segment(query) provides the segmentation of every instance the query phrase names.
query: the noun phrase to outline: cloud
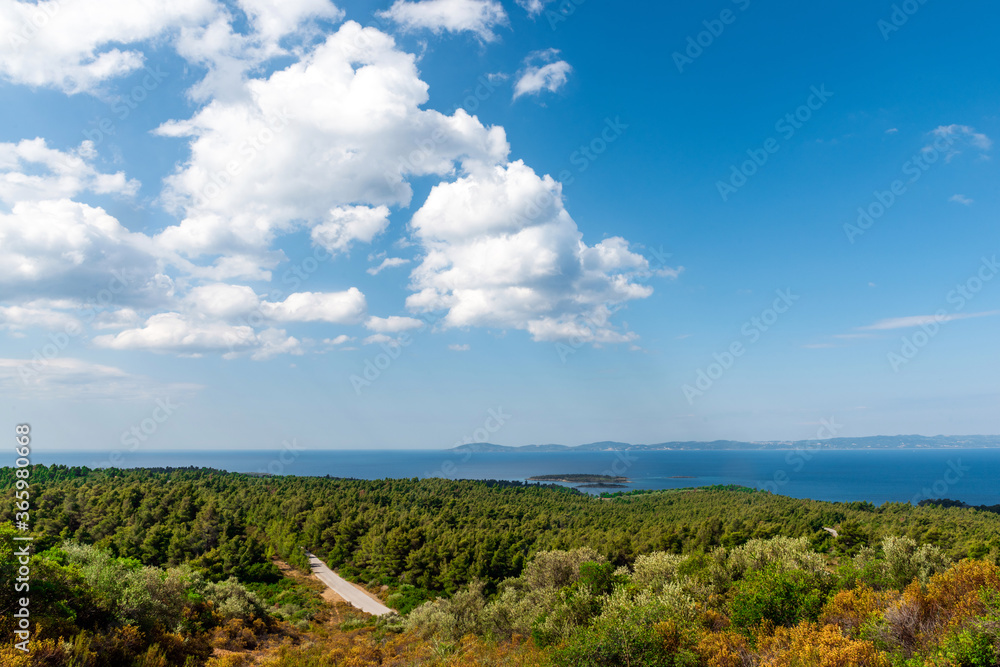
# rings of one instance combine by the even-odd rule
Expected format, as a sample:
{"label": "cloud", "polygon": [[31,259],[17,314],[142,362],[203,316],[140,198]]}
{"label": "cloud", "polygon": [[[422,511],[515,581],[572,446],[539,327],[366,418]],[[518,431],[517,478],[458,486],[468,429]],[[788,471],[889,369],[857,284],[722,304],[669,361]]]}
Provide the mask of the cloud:
{"label": "cloud", "polygon": [[[72,3],[41,3],[56,12],[31,39],[37,60],[22,62],[0,47],[0,79],[104,95],[103,84],[146,65],[142,48],[172,46],[187,63],[208,68],[207,76],[188,95],[199,102],[189,117],[162,123],[154,133],[188,143],[185,157],[165,180],[158,201],[176,220],[152,236],[130,230],[104,209],[78,200],[81,195],[135,197],[140,181],[96,167],[97,149],[91,141],[60,151],[39,138],[0,144],[0,326],[13,335],[31,326],[58,330],[85,320],[97,348],[191,355],[214,353],[263,359],[279,354],[299,354],[315,341],[291,336],[282,326],[307,322],[368,327],[370,343],[424,325],[412,316],[369,317],[366,296],[355,286],[337,292],[303,291],[274,298],[242,282],[271,280],[271,272],[288,258],[275,242],[283,235],[306,234],[314,246],[341,255],[387,231],[391,210],[411,205],[414,179],[432,177],[437,184],[411,221],[412,237],[399,241],[422,248],[407,301],[409,311],[444,310],[444,327],[479,326],[522,329],[539,341],[578,337],[594,343],[632,341],[636,336],[609,323],[619,306],[653,292],[640,278],[678,273],[674,268],[653,269],[618,236],[588,246],[563,205],[560,185],[519,162],[509,163],[505,129],[487,126],[460,108],[449,115],[428,108],[428,84],[420,78],[416,56],[401,50],[389,34],[348,21],[327,35],[318,30],[321,21],[339,21],[344,13],[325,0],[235,0],[224,5],[206,0],[179,0],[170,5]],[[407,30],[471,31],[486,42],[508,18],[500,4],[491,0],[399,0],[385,13]],[[514,95],[560,90],[570,69],[552,49],[530,55]],[[0,27],[14,14],[36,5],[14,2],[0,8]],[[371,275],[412,261],[383,255]],[[280,69],[260,66],[278,55],[285,56]],[[330,331],[324,341],[348,341],[344,332]],[[97,307],[87,303],[106,291],[110,298]],[[72,36],[64,21],[77,18]],[[74,81],[54,76],[69,71]]]}
{"label": "cloud", "polygon": [[94,363],[74,358],[57,358],[40,360],[0,359],[0,394],[10,397],[26,397],[63,400],[74,399],[147,400],[169,396],[173,398],[192,394],[201,389],[200,385],[188,383],[161,383],[145,377],[131,374],[116,367]]}
{"label": "cloud", "polygon": [[368,318],[364,325],[369,329],[381,333],[397,333],[422,327],[426,324],[418,319],[408,317],[396,316],[391,316],[387,318],[373,317]]}
{"label": "cloud", "polygon": [[453,173],[457,163],[505,161],[509,148],[502,128],[487,128],[460,108],[450,116],[420,107],[428,100],[427,84],[420,79],[413,55],[398,50],[391,36],[349,21],[295,63],[267,77],[246,82],[246,95],[232,100],[215,99],[187,120],[164,123],[157,134],[190,139],[191,158],[167,179],[163,199],[170,209],[182,213],[183,219],[156,236],[165,247],[191,257],[221,254],[229,264],[216,260],[214,278],[258,277],[282,258],[268,251],[274,238],[304,227],[317,229],[315,240],[341,250],[353,241],[373,237],[383,225],[385,206],[408,205],[412,196],[409,177],[433,175],[443,177]]}
{"label": "cloud", "polygon": [[[946,162],[950,162],[954,157],[962,152],[960,148],[969,147],[979,151],[981,158],[989,159],[988,153],[992,148],[993,142],[986,134],[976,132],[974,128],[964,125],[953,124],[946,126],[939,126],[929,133],[935,137],[935,143],[939,138],[947,144],[947,151],[945,157]],[[925,147],[925,151],[939,150],[934,143]]]}
{"label": "cloud", "polygon": [[38,327],[50,330],[73,330],[78,331],[82,330],[82,325],[78,319],[66,313],[47,308],[18,306],[0,307],[0,329],[19,331],[27,328]]}
{"label": "cloud", "polygon": [[974,200],[965,196],[961,194],[956,194],[949,198],[950,202],[961,204],[967,206],[973,205]]}
{"label": "cloud", "polygon": [[315,322],[319,321],[340,324],[359,324],[367,313],[367,305],[364,293],[353,287],[345,291],[329,293],[303,292],[291,294],[281,303],[261,302],[261,309],[265,316],[278,321],[287,322]]}
{"label": "cloud", "polygon": [[[229,5],[213,0],[178,0],[174,2],[142,2],[115,0],[74,0],[70,2],[52,0],[38,3],[8,2],[0,6],[0,30],[7,37],[0,46],[0,77],[22,85],[52,87],[70,94],[85,92],[102,94],[102,84],[141,70],[146,61],[142,48],[167,41],[190,63],[208,68],[206,76],[188,92],[195,100],[204,100],[215,94],[229,95],[238,90],[246,72],[274,57],[291,53],[282,43],[306,42],[318,33],[315,20],[339,21],[344,12],[327,0],[237,0]],[[156,71],[156,79],[172,74]],[[233,29],[236,24],[242,25],[239,33]]]}
{"label": "cloud", "polygon": [[376,333],[365,338],[362,342],[365,345],[388,343],[392,343],[396,342],[394,338],[388,335],[380,333]]}
{"label": "cloud", "polygon": [[257,345],[251,354],[252,360],[265,360],[281,354],[301,355],[303,352],[298,339],[288,335],[284,329],[269,328],[257,333]]}
{"label": "cloud", "polygon": [[253,359],[266,359],[280,353],[301,354],[300,342],[282,330],[270,328],[258,333],[249,325],[233,325],[222,322],[205,320],[175,312],[154,314],[140,327],[126,330],[114,335],[105,335],[94,337],[93,342],[97,347],[118,350],[141,350],[159,353],[173,353],[196,356],[209,352],[223,352],[225,357],[231,358],[243,352],[249,352]]}
{"label": "cloud", "polygon": [[629,250],[627,242],[615,236],[590,247],[583,243],[581,233],[563,205],[561,185],[549,176],[540,177],[520,160],[507,165],[485,168],[451,183],[437,184],[411,221],[412,231],[426,252],[422,262],[411,274],[411,287],[416,293],[407,298],[407,308],[414,312],[447,311],[440,323],[444,328],[474,326],[523,329],[536,340],[559,340],[576,337],[591,343],[633,341],[635,334],[618,332],[608,321],[614,310],[630,300],[648,297],[653,288],[633,281],[637,277],[650,275],[648,260]]}
{"label": "cloud", "polygon": [[37,138],[16,143],[0,143],[0,201],[9,206],[8,212],[0,211],[0,300],[21,301],[35,297],[68,298],[78,302],[111,290],[114,301],[121,303],[157,303],[168,297],[173,286],[163,273],[167,265],[185,266],[187,262],[161,250],[149,236],[129,231],[103,209],[71,200],[82,193],[132,197],[140,187],[138,181],[127,178],[123,172],[105,174],[92,165],[97,153],[92,142],[86,141],[66,152],[50,148],[44,139]]}
{"label": "cloud", "polygon": [[311,237],[314,243],[333,253],[346,252],[354,241],[369,243],[389,226],[389,210],[387,206],[382,205],[374,208],[364,206],[340,207],[331,210],[327,220],[311,230]]}
{"label": "cloud", "polygon": [[98,313],[91,324],[94,329],[102,330],[131,328],[137,325],[141,319],[138,312],[131,308],[121,308],[116,310],[111,310]]}
{"label": "cloud", "polygon": [[230,358],[246,353],[256,360],[268,359],[278,354],[302,354],[301,341],[281,329],[269,325],[273,323],[323,322],[337,324],[356,324],[362,322],[367,312],[366,298],[357,288],[327,293],[303,292],[293,293],[279,303],[260,299],[247,285],[211,284],[192,288],[182,301],[184,312],[167,312],[152,315],[141,326],[130,328],[113,335],[98,336],[93,341],[98,347],[194,355],[215,352]]}
{"label": "cloud", "polygon": [[516,0],[517,4],[527,11],[530,16],[534,17],[541,13],[544,9],[546,5],[554,0]]}
{"label": "cloud", "polygon": [[[272,0],[236,0],[233,13],[222,9],[214,16],[200,24],[181,28],[174,44],[178,54],[190,63],[208,70],[203,78],[187,91],[190,99],[199,102],[215,99],[237,99],[246,97],[246,77],[279,56],[298,56],[322,36],[325,28],[318,21],[335,22],[343,18],[344,12],[328,0],[291,0],[279,2]],[[240,24],[240,33],[233,28],[235,24]]]}
{"label": "cloud", "polygon": [[516,99],[524,95],[537,95],[544,91],[556,92],[566,84],[572,68],[565,60],[555,60],[560,51],[554,49],[532,52],[524,61],[524,67],[519,74],[515,84],[513,98]]}
{"label": "cloud", "polygon": [[876,337],[876,334],[864,333],[851,333],[847,334],[834,334],[833,337],[835,338],[848,340],[855,339],[867,339]]}
{"label": "cloud", "polygon": [[160,302],[172,292],[172,283],[162,272],[169,258],[157,248],[151,239],[143,234],[130,232],[104,210],[65,199],[49,201],[28,201],[15,204],[10,213],[0,213],[0,299],[22,299],[37,295],[91,299],[110,289],[116,303]]}
{"label": "cloud", "polygon": [[421,0],[415,1],[397,0],[388,10],[379,12],[378,16],[389,19],[400,25],[404,30],[411,31],[424,29],[439,34],[444,31],[453,33],[472,32],[482,41],[489,43],[499,38],[492,30],[498,26],[508,26],[508,18],[501,4],[493,0]]}
{"label": "cloud", "polygon": [[196,321],[176,312],[168,312],[154,315],[147,319],[142,327],[125,330],[117,334],[111,334],[95,337],[93,341],[97,347],[122,350],[147,350],[157,352],[174,352],[197,354],[209,351],[231,351],[238,348],[251,347],[256,341],[256,334],[252,328],[246,325],[232,325],[215,321]]}
{"label": "cloud", "polygon": [[394,258],[385,258],[378,266],[369,268],[365,271],[371,275],[376,275],[386,269],[401,266],[408,264],[412,260],[401,258],[392,257]]}
{"label": "cloud", "polygon": [[[0,143],[0,201],[10,204],[23,201],[35,201],[71,198],[82,192],[88,191],[97,194],[114,194],[131,197],[135,195],[141,185],[136,179],[127,179],[123,172],[108,174],[99,171],[91,164],[97,153],[92,141],[84,141],[76,149],[64,152],[48,147],[45,139],[37,138],[32,140],[23,140],[18,143]],[[26,173],[42,171],[47,173]]]}
{"label": "cloud", "polygon": [[975,313],[965,313],[943,314],[913,316],[883,319],[873,324],[858,328],[862,330],[889,330],[905,328],[909,328],[937,323],[944,323],[957,320],[997,315],[1000,311],[995,310]]}
{"label": "cloud", "polygon": [[469,351],[472,347],[468,344],[449,344],[447,349],[454,351]]}
{"label": "cloud", "polygon": [[339,346],[345,344],[354,340],[355,339],[345,334],[343,334],[331,339],[324,339],[322,343],[333,346]]}
{"label": "cloud", "polygon": [[960,140],[975,148],[984,151],[989,151],[992,147],[992,140],[986,135],[982,133],[977,133],[974,128],[964,125],[953,124],[946,126],[940,126],[934,129],[931,133],[935,136],[957,141]]}
{"label": "cloud", "polygon": [[282,0],[278,2],[271,0],[238,0],[239,7],[250,17],[254,31],[263,42],[277,45],[286,36],[297,31],[305,20],[320,18],[330,21],[337,21],[343,18],[344,12],[328,0]]}
{"label": "cloud", "polygon": [[192,311],[208,317],[225,320],[245,316],[252,312],[260,306],[260,300],[256,293],[248,286],[223,284],[219,283],[195,287],[188,294],[185,299]]}
{"label": "cloud", "polygon": [[203,23],[219,12],[219,6],[212,0],[173,0],[169,2],[137,2],[133,0],[50,0],[36,3],[8,1],[0,4],[0,33],[5,36],[0,42],[0,77],[17,84],[39,87],[52,87],[70,94],[93,91],[102,83],[138,70],[145,62],[144,54],[133,47],[164,34]]}

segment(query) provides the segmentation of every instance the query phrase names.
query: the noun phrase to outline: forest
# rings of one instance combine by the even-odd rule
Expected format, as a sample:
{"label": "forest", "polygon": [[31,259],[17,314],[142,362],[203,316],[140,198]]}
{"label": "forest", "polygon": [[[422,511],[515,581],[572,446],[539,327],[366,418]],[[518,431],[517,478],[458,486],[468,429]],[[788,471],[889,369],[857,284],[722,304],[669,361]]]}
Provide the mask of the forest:
{"label": "forest", "polygon": [[[1000,649],[1000,519],[992,508],[971,508],[946,500],[911,504],[834,503],[794,499],[736,486],[591,495],[553,485],[432,479],[372,480],[254,476],[207,469],[93,469],[35,465],[31,470],[31,609],[35,632],[30,655],[3,644],[0,665],[164,666],[479,665],[996,665]],[[308,579],[307,548],[344,576],[376,592],[399,614],[376,620],[321,599],[322,587]],[[14,469],[0,468],[1,602],[5,610],[14,609]],[[7,612],[0,633],[13,637],[13,618]]]}

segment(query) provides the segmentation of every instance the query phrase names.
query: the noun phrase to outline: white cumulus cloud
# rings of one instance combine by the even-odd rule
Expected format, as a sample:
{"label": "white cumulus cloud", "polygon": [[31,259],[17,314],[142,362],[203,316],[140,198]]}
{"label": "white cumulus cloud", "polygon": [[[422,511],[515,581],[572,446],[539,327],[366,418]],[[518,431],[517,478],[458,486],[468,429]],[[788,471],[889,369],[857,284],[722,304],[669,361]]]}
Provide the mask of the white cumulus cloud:
{"label": "white cumulus cloud", "polygon": [[415,30],[424,29],[439,34],[444,31],[453,33],[472,32],[482,41],[491,42],[499,38],[493,28],[508,25],[508,18],[501,4],[493,0],[419,0],[415,1],[398,0],[388,9],[378,14],[397,23],[405,30]]}
{"label": "white cumulus cloud", "polygon": [[369,329],[381,333],[397,333],[423,327],[425,322],[415,318],[399,316],[392,316],[385,318],[372,316],[367,319],[365,326]]}
{"label": "white cumulus cloud", "polygon": [[94,297],[104,289],[112,289],[118,302],[141,300],[161,301],[173,288],[161,273],[166,257],[146,235],[129,231],[102,209],[65,199],[49,201],[28,201],[15,204],[10,213],[0,213],[0,299],[23,298],[31,295],[79,298]]}
{"label": "white cumulus cloud", "polygon": [[198,355],[210,352],[221,352],[229,358],[248,351],[254,359],[265,359],[280,353],[301,354],[300,342],[283,330],[271,328],[258,332],[248,325],[233,325],[173,312],[154,314],[139,328],[128,329],[117,334],[97,336],[92,340],[97,347],[121,350],[142,350],[160,353],[175,353],[187,355]]}
{"label": "white cumulus cloud", "polygon": [[212,0],[173,0],[166,2],[127,0],[50,0],[36,3],[7,1],[0,4],[0,33],[5,37],[0,42],[0,76],[13,83],[56,88],[71,94],[92,91],[105,81],[133,72],[143,66],[145,57],[138,45],[158,36],[176,31],[185,26],[198,26],[219,12],[219,6]]}
{"label": "white cumulus cloud", "polygon": [[75,150],[61,151],[49,147],[44,139],[37,138],[16,143],[0,143],[0,201],[11,204],[21,201],[32,201],[71,198],[82,192],[88,191],[97,194],[115,194],[132,197],[138,190],[140,183],[134,179],[128,179],[122,171],[111,174],[99,172],[91,163],[97,154],[92,141],[84,141]]}
{"label": "white cumulus cloud", "polygon": [[284,301],[276,303],[261,302],[261,309],[265,316],[282,322],[324,322],[342,324],[356,324],[362,321],[367,312],[367,305],[364,293],[353,287],[345,291],[329,293],[303,292],[291,294]]}
{"label": "white cumulus cloud", "polygon": [[356,206],[335,208],[331,210],[327,220],[312,229],[311,235],[312,241],[332,253],[345,252],[354,241],[369,243],[389,226],[389,210],[386,205],[376,207]]}
{"label": "white cumulus cloud", "polygon": [[[414,56],[399,50],[390,36],[349,21],[299,61],[265,78],[248,81],[246,97],[226,101],[214,100],[188,120],[166,123],[157,130],[160,135],[190,138],[191,158],[168,180],[163,200],[183,214],[183,220],[156,237],[167,247],[192,257],[221,253],[231,262],[227,267],[217,263],[216,279],[259,274],[261,266],[272,266],[280,259],[267,252],[275,237],[304,226],[319,228],[314,239],[338,247],[373,236],[382,225],[383,206],[408,204],[413,193],[407,178],[428,175],[445,176],[454,172],[457,161],[495,162],[505,160],[508,148],[503,128],[488,128],[461,109],[450,116],[420,107],[428,100],[427,84],[419,78]],[[350,207],[371,207],[371,217],[358,216],[360,209]]]}
{"label": "white cumulus cloud", "polygon": [[611,237],[593,246],[586,245],[578,228],[563,205],[561,185],[549,176],[540,177],[518,160],[506,166],[496,166],[433,188],[424,205],[413,215],[412,228],[427,254],[410,276],[415,293],[406,300],[411,312],[446,310],[441,323],[444,328],[474,326],[523,329],[531,333],[535,340],[556,340],[574,337],[597,343],[633,340],[634,334],[617,331],[609,321],[615,307],[652,294],[652,288],[634,281],[637,277],[650,275],[649,263],[643,256],[631,251],[623,238]]}
{"label": "white cumulus cloud", "polygon": [[556,92],[566,84],[573,68],[564,60],[557,60],[559,51],[555,49],[549,49],[532,53],[524,60],[524,67],[519,73],[514,86],[514,100],[524,95],[537,95],[544,91]]}

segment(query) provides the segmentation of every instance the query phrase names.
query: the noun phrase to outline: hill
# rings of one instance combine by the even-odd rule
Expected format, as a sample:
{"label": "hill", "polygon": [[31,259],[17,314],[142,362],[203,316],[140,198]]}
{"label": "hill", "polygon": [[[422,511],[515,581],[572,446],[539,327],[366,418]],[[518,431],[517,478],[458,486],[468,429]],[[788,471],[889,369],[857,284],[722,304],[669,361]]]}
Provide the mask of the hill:
{"label": "hill", "polygon": [[987,448],[1000,447],[1000,436],[992,435],[943,436],[904,435],[888,436],[879,435],[854,438],[842,437],[818,440],[735,441],[731,440],[701,441],[674,441],[651,444],[634,444],[612,441],[604,441],[571,446],[555,444],[515,446],[508,446],[489,443],[472,443],[454,447],[450,451],[496,452],[510,452],[599,451],[716,450],[784,450],[807,449],[849,450],[864,449],[912,449]]}

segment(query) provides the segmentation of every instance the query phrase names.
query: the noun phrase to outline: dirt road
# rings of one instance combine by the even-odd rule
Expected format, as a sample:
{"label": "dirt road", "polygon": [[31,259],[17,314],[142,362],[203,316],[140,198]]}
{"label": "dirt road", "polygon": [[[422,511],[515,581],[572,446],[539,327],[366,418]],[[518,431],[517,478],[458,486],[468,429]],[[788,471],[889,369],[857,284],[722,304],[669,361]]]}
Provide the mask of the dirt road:
{"label": "dirt road", "polygon": [[312,572],[317,578],[355,607],[370,614],[379,616],[391,613],[393,610],[387,607],[373,596],[361,590],[335,573],[314,555],[307,552]]}

